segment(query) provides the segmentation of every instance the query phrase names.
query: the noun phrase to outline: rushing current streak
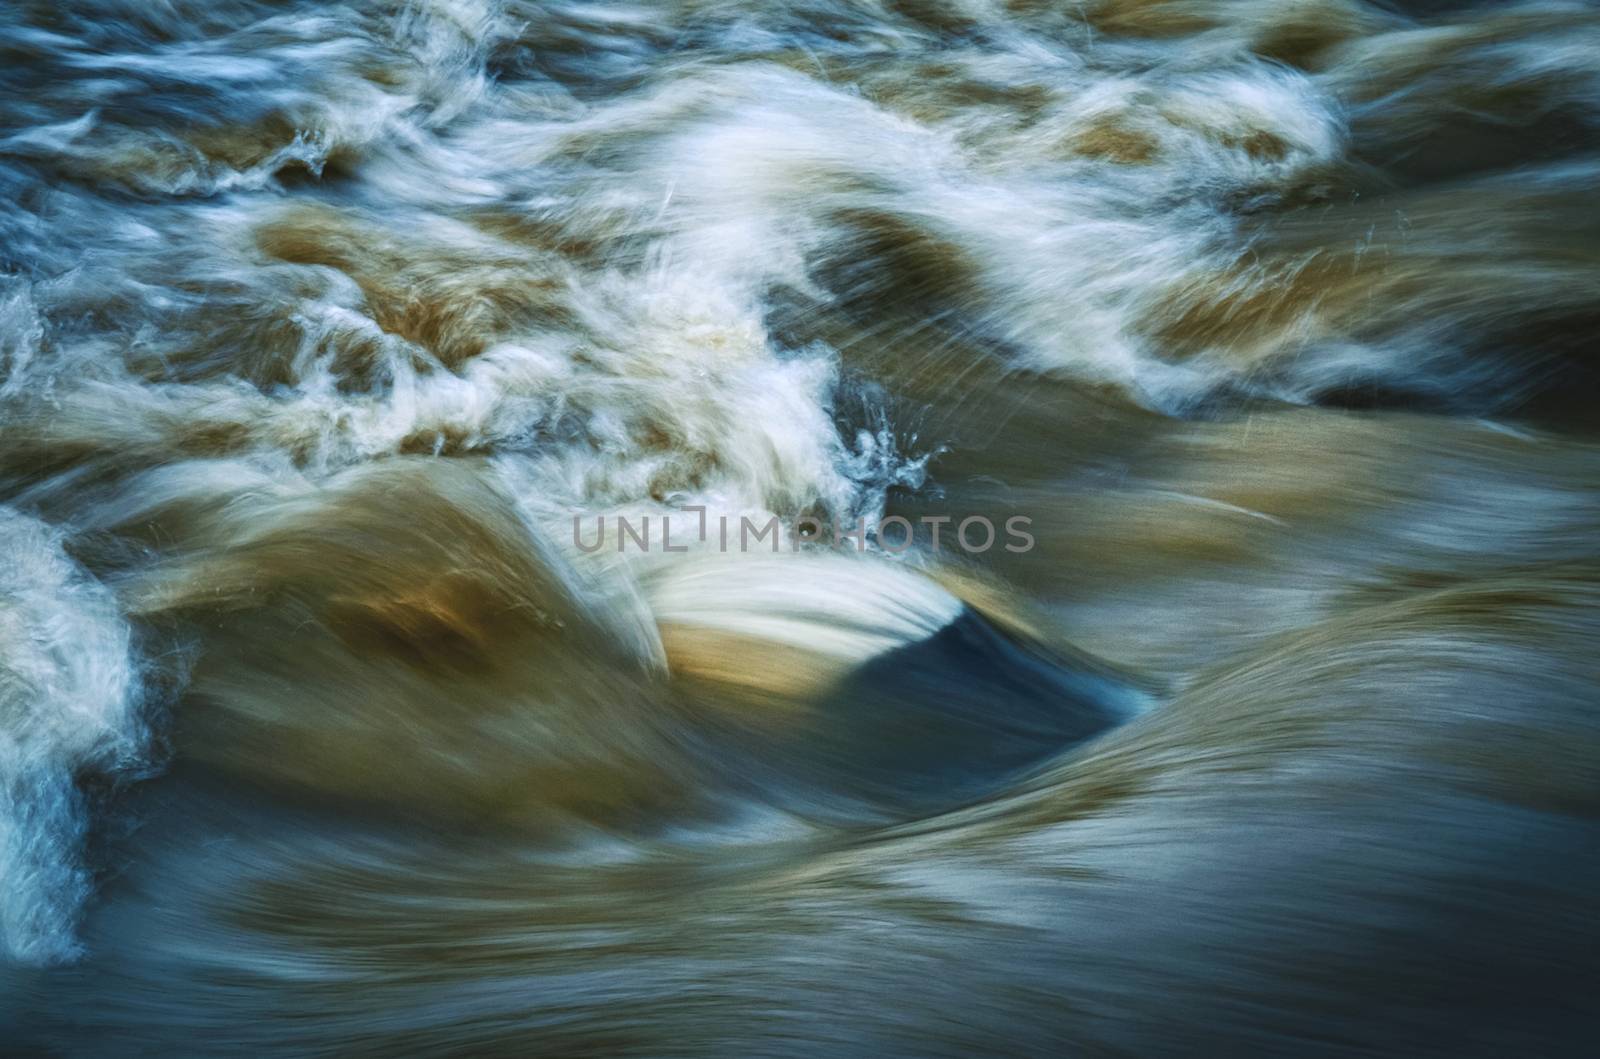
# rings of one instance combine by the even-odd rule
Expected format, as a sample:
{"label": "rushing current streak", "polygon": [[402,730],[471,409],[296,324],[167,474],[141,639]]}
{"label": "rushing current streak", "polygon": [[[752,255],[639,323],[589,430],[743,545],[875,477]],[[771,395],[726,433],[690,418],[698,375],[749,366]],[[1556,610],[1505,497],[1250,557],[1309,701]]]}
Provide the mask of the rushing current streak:
{"label": "rushing current streak", "polygon": [[0,7],[0,1047],[44,1054],[958,1055],[1240,1052],[1584,1054],[1596,1020],[1600,456],[1591,412],[1600,285],[1600,11],[1581,2],[1381,3],[1358,0],[663,0],[572,4],[531,0],[62,0]]}

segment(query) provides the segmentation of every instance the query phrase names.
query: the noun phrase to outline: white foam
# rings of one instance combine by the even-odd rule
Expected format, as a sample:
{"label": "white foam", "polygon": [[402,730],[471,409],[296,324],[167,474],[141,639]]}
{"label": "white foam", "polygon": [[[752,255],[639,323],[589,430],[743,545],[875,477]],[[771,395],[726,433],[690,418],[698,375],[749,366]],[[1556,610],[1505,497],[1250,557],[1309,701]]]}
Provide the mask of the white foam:
{"label": "white foam", "polygon": [[139,695],[129,629],[107,589],[91,579],[65,555],[55,534],[38,521],[0,507],[0,943],[11,960],[47,964],[72,958],[80,951],[73,937],[73,921],[92,884],[79,856],[87,824],[86,807],[74,780],[85,771],[111,772],[137,764],[146,743],[138,711]]}

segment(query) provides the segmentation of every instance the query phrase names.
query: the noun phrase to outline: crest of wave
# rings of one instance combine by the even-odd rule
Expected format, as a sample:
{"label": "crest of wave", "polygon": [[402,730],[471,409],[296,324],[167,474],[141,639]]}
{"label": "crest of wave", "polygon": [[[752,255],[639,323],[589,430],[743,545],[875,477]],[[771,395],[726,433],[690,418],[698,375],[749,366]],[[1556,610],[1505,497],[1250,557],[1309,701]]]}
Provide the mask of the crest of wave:
{"label": "crest of wave", "polygon": [[62,550],[59,541],[44,523],[0,508],[0,952],[21,963],[52,963],[77,956],[72,923],[92,884],[81,855],[88,817],[80,777],[121,771],[139,762],[147,741],[138,713],[139,696],[130,633],[108,590],[88,577]]}

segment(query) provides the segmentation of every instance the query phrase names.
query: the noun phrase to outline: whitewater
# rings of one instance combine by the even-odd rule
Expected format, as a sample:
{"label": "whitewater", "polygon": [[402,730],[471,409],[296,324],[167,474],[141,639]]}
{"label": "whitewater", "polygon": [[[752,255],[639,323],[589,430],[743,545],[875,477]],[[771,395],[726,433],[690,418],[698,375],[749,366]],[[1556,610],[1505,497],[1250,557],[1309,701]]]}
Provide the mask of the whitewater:
{"label": "whitewater", "polygon": [[346,0],[19,0],[0,8],[0,1052],[28,1055],[1592,1055],[1600,1021],[1600,712],[1600,375],[1600,6],[1339,0]]}

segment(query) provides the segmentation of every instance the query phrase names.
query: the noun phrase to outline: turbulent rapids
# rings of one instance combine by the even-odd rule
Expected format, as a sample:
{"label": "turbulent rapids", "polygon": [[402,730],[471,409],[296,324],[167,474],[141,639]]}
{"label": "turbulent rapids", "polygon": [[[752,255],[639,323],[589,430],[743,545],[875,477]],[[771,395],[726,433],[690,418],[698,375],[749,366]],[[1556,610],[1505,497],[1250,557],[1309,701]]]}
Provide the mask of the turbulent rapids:
{"label": "turbulent rapids", "polygon": [[1592,1054],[1600,1038],[1600,374],[1600,7],[1570,2],[1382,3],[1359,0],[346,0],[11,0],[0,23],[0,1053],[30,1055]]}

